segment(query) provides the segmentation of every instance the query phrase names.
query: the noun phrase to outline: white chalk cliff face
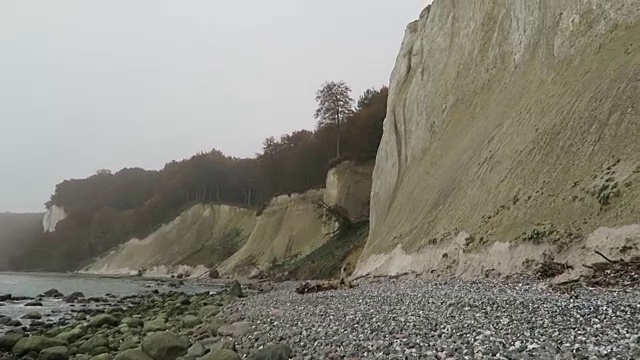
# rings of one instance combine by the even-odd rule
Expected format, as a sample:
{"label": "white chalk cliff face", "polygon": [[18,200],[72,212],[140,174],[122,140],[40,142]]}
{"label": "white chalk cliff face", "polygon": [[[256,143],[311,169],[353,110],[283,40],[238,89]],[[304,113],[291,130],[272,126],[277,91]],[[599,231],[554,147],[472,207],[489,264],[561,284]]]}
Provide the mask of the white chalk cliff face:
{"label": "white chalk cliff face", "polygon": [[[540,246],[526,251],[512,262],[533,257],[559,242],[584,238],[602,227],[616,228],[637,223],[640,210],[640,68],[640,2],[636,0],[482,0],[466,1],[436,0],[408,28],[391,77],[387,117],[373,175],[370,236],[359,264],[359,273],[390,272],[416,269],[428,271],[446,257],[453,272],[465,271],[451,251],[468,253],[505,244],[507,250],[537,229],[543,234]],[[479,255],[475,261],[491,265],[494,260]],[[502,261],[510,261],[508,251],[501,251]],[[410,254],[422,254],[424,262]],[[447,251],[449,243],[458,244]]]}
{"label": "white chalk cliff face", "polygon": [[48,209],[43,218],[43,229],[45,233],[54,232],[59,222],[65,219],[67,215],[63,207],[58,206],[54,205],[49,209]]}

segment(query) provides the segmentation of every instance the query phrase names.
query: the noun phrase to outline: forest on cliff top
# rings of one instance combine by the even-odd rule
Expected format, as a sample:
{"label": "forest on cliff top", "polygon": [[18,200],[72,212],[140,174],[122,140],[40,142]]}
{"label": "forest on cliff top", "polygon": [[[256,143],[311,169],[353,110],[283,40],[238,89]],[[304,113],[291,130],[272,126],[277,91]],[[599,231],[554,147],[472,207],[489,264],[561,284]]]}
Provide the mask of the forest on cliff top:
{"label": "forest on cliff top", "polygon": [[[159,172],[135,168],[126,168],[114,173],[108,170],[100,170],[88,178],[66,180],[58,184],[46,207],[61,206],[69,216],[57,225],[56,232],[39,235],[30,247],[10,259],[11,268],[17,270],[36,270],[65,271],[77,269],[95,257],[132,238],[143,238],[196,203],[221,203],[260,210],[274,196],[324,187],[327,171],[342,160],[366,161],[375,158],[382,134],[382,126],[386,113],[388,88],[366,90],[357,101],[351,100],[349,87],[341,81],[344,104],[348,109],[341,115],[342,121],[328,121],[321,111],[323,93],[318,92],[319,111],[315,115],[319,120],[316,130],[300,130],[277,138],[271,137],[264,140],[262,152],[253,158],[239,158],[228,156],[217,149],[197,154],[188,159],[169,162]],[[336,139],[340,146],[336,150]],[[336,110],[328,105],[330,111]]]}

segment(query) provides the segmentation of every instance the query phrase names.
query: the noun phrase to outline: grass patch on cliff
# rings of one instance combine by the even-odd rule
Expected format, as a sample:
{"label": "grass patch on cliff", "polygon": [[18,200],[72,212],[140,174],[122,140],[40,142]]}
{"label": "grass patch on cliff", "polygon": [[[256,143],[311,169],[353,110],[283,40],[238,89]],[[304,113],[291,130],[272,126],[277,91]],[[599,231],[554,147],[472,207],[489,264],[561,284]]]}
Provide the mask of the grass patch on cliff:
{"label": "grass patch on cliff", "polygon": [[344,231],[337,235],[333,236],[330,240],[308,255],[297,259],[285,266],[287,268],[290,279],[302,279],[306,280],[339,278],[342,266],[348,260],[353,267],[365,245],[369,230],[369,226],[368,222],[354,223],[349,229]]}
{"label": "grass patch on cliff", "polygon": [[219,238],[215,241],[204,244],[199,248],[194,250],[192,254],[185,258],[175,263],[180,264],[197,265],[202,264],[211,267],[215,267],[239,250],[246,239],[241,230],[237,228],[231,228]]}

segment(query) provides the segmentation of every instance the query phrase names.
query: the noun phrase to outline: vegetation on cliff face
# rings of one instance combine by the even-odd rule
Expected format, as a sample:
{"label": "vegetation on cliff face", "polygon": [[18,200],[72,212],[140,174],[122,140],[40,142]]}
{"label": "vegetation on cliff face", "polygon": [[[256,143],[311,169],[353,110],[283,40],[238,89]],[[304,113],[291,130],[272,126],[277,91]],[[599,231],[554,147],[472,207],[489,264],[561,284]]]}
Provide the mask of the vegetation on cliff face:
{"label": "vegetation on cliff face", "polygon": [[[300,130],[277,138],[271,137],[265,140],[262,153],[253,158],[245,159],[230,157],[217,150],[198,154],[188,159],[168,163],[160,171],[149,171],[137,168],[129,168],[113,173],[102,169],[90,178],[67,180],[57,185],[55,192],[46,204],[48,209],[54,205],[63,207],[68,215],[57,227],[55,232],[41,235],[29,249],[12,257],[12,267],[19,270],[34,269],[63,271],[72,270],[85,265],[95,257],[132,238],[144,238],[164,223],[171,221],[183,211],[198,203],[220,203],[257,209],[275,195],[297,192],[323,187],[330,165],[344,159],[368,160],[374,158],[382,135],[382,125],[386,112],[387,88],[369,89],[362,95],[350,115],[338,127],[336,123],[320,123],[315,131]],[[342,158],[336,160],[334,154],[338,135],[341,143]]]}

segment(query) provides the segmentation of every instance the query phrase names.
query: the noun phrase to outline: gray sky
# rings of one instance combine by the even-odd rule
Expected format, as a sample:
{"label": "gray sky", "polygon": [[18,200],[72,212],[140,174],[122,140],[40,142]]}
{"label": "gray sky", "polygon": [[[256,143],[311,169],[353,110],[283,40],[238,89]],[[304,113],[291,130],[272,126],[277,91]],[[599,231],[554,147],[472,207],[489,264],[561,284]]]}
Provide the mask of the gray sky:
{"label": "gray sky", "polygon": [[422,0],[251,0],[239,1],[185,0],[2,0],[0,9],[0,211],[40,211],[57,183],[64,179],[85,177],[102,168],[117,170],[126,167],[161,168],[167,161],[186,158],[197,152],[217,148],[229,155],[248,157],[259,151],[264,138],[314,126],[315,91],[325,80],[345,80],[353,87],[355,97],[368,87],[387,84],[407,23],[417,18],[426,1]]}

